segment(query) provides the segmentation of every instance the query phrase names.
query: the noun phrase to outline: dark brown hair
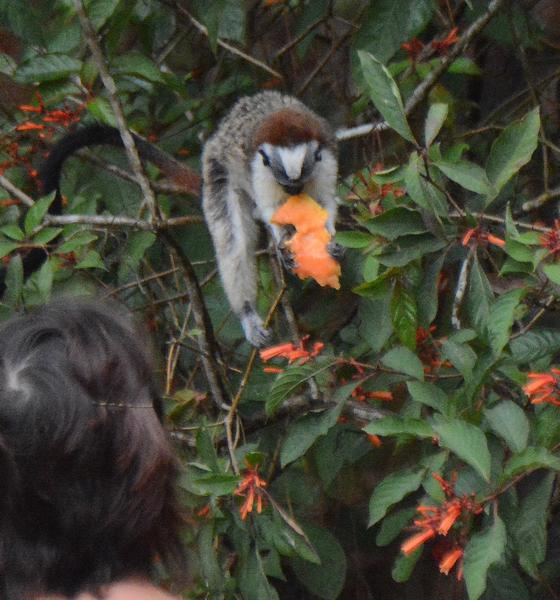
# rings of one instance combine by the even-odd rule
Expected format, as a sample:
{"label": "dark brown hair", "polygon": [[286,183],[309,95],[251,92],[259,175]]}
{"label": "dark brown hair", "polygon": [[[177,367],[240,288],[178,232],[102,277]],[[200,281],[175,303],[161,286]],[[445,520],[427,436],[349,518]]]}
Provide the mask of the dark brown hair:
{"label": "dark brown hair", "polygon": [[109,307],[84,301],[66,299],[49,304],[28,315],[12,318],[0,330],[0,591],[2,600],[20,600],[39,593],[57,593],[69,596],[130,575],[149,576],[154,556],[158,555],[176,575],[184,570],[183,555],[179,538],[179,516],[174,489],[178,466],[155,409],[158,405],[145,335],[138,332],[128,318]]}

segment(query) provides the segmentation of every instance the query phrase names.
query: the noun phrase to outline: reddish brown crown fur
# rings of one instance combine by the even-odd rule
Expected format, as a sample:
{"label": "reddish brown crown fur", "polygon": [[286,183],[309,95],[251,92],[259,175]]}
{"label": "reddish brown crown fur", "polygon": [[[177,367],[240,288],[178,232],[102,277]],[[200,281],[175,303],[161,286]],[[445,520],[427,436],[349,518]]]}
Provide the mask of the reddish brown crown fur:
{"label": "reddish brown crown fur", "polygon": [[323,125],[319,120],[311,115],[292,108],[284,108],[264,119],[257,129],[254,138],[255,149],[265,142],[275,146],[287,147],[308,142],[312,140],[316,140],[321,144],[327,144],[327,134]]}

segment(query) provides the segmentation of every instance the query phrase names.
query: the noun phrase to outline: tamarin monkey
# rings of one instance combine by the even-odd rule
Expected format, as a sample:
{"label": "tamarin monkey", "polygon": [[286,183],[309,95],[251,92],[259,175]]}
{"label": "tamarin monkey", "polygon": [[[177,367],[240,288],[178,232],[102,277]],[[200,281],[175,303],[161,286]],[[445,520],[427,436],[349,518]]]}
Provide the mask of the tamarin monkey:
{"label": "tamarin monkey", "polygon": [[[255,253],[258,235],[257,218],[267,226],[280,250],[285,266],[289,269],[295,266],[292,257],[282,245],[290,231],[270,223],[273,213],[288,197],[305,191],[329,212],[327,230],[334,235],[337,207],[335,193],[337,174],[337,153],[334,133],[328,123],[295,98],[276,92],[268,91],[239,99],[205,144],[202,157],[203,169],[203,207],[206,221],[214,243],[218,267],[227,297],[233,310],[240,320],[247,340],[256,347],[264,345],[270,336],[256,310],[257,278]],[[39,172],[44,194],[58,190],[62,166],[67,158],[83,147],[105,144],[122,147],[122,140],[117,129],[103,125],[91,125],[76,130],[63,137],[52,149]],[[189,193],[197,194],[198,175],[149,142],[135,135],[136,147],[141,157],[157,165],[170,180]],[[45,258],[44,251],[36,250],[29,253],[24,259],[25,275],[35,271]],[[333,257],[340,258],[344,249],[332,242],[328,248]],[[53,214],[61,213],[61,203],[59,195],[50,209]]]}
{"label": "tamarin monkey", "polygon": [[[247,340],[255,346],[262,346],[269,340],[270,334],[256,310],[257,278],[255,253],[258,235],[257,218],[266,225],[282,253],[284,265],[289,269],[295,266],[283,243],[290,232],[284,228],[271,224],[271,219],[277,208],[291,196],[305,191],[328,211],[327,229],[331,235],[335,232],[336,211],[337,150],[334,133],[329,124],[294,97],[270,90],[256,95],[241,98],[219,124],[218,128],[205,144],[202,158],[203,192],[203,207],[206,221],[214,242],[218,267],[227,297],[233,310],[240,320]],[[340,258],[343,250],[338,244],[331,243],[328,251],[336,258]]]}

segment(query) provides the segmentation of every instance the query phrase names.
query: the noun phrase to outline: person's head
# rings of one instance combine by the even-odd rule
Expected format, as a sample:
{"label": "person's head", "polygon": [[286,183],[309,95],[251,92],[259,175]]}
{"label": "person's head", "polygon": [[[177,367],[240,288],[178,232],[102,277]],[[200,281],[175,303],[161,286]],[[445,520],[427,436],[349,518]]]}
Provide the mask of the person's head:
{"label": "person's head", "polygon": [[148,575],[156,555],[173,568],[183,568],[178,528],[180,519],[174,492],[177,465],[155,409],[159,407],[145,335],[134,328],[128,318],[111,308],[83,300],[65,299],[51,303],[29,314],[13,318],[0,327],[0,599],[18,600],[42,593],[57,593],[67,596],[131,575]]}

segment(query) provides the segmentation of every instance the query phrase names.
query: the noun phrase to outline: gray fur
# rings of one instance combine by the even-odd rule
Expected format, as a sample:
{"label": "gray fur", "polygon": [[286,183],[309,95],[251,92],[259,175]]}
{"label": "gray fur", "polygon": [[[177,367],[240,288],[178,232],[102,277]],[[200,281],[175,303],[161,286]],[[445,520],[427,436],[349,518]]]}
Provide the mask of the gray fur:
{"label": "gray fur", "polygon": [[[220,123],[217,130],[206,142],[202,157],[203,191],[203,209],[215,248],[218,267],[226,294],[233,310],[240,319],[247,340],[257,347],[269,342],[270,332],[264,328],[263,321],[256,311],[257,279],[255,255],[258,233],[257,219],[263,222],[271,232],[277,244],[282,243],[283,229],[270,224],[271,215],[288,197],[302,189],[322,204],[329,212],[328,227],[333,234],[336,215],[335,189],[337,170],[336,148],[333,132],[326,122],[295,98],[276,92],[268,91],[240,99]],[[297,145],[296,155],[293,161],[289,152],[296,146],[280,147],[263,144],[259,147],[255,147],[255,134],[263,120],[279,110],[289,107],[300,111],[304,116],[321,124],[326,142],[320,149],[315,141]]]}

